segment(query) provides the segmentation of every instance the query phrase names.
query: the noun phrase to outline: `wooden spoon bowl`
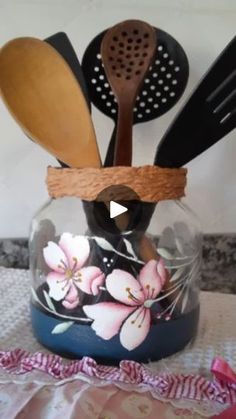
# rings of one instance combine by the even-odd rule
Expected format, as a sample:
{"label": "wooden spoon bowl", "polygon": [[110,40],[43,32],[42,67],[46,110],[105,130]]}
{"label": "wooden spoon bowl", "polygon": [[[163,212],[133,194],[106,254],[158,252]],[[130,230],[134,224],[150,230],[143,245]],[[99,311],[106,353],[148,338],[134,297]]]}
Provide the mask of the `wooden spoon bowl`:
{"label": "wooden spoon bowl", "polygon": [[100,167],[101,162],[93,125],[91,119],[89,110],[82,91],[75,77],[67,63],[53,47],[45,42],[35,38],[26,37],[12,40],[2,47],[0,51],[0,91],[3,100],[13,116],[29,137],[42,146],[61,161],[72,167]]}
{"label": "wooden spoon bowl", "polygon": [[102,41],[101,48],[101,54],[106,74],[118,103],[119,110],[114,165],[130,165],[132,158],[132,135],[133,109],[136,98],[141,87],[145,76],[153,59],[156,47],[156,34],[154,28],[147,23],[137,20],[129,20],[116,25],[106,32]]}

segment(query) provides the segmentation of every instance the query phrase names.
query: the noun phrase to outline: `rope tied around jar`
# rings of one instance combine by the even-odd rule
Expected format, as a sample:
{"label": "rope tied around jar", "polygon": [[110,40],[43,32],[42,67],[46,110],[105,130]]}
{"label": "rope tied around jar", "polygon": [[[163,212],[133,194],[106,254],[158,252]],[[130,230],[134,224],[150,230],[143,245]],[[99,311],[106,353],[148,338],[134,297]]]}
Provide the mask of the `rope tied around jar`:
{"label": "rope tied around jar", "polygon": [[[126,186],[137,194],[141,201],[154,203],[162,200],[179,199],[185,195],[187,168],[161,168],[157,166],[145,165],[146,166],[134,167],[119,166],[104,168],[60,168],[48,167],[46,183],[47,183],[49,196],[53,198],[59,198],[67,196],[79,197],[83,200],[90,201],[98,200],[100,192],[112,186]],[[125,188],[116,189],[116,200],[131,200],[125,191]]]}

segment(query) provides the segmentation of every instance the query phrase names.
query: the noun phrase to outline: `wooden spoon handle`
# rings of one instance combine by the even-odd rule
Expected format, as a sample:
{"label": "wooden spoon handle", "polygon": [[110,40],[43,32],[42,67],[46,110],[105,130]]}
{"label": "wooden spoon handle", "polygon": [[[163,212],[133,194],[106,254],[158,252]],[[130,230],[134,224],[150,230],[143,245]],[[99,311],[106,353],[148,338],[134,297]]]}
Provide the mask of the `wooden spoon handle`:
{"label": "wooden spoon handle", "polygon": [[116,141],[114,157],[114,166],[131,166],[132,162],[132,137],[133,115],[133,104],[123,102],[119,106],[119,111],[118,116],[116,137]]}

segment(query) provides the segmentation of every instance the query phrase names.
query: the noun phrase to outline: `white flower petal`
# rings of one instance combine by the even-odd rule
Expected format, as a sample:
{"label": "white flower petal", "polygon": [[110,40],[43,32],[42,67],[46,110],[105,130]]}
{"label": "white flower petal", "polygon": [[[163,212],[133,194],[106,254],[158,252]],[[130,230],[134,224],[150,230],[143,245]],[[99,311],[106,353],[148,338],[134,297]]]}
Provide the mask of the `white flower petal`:
{"label": "white flower petal", "polygon": [[89,305],[84,305],[83,309],[86,315],[94,321],[91,327],[95,331],[97,335],[106,340],[110,339],[118,333],[123,322],[131,312],[135,311],[133,307],[128,307],[124,305],[111,302],[102,302],[97,304]]}
{"label": "white flower petal", "polygon": [[126,349],[130,351],[134,349],[140,345],[145,339],[150,329],[151,317],[150,309],[147,309],[142,306],[133,312],[124,323],[121,329],[120,336],[120,342]]}
{"label": "white flower petal", "polygon": [[43,253],[45,261],[50,268],[54,271],[59,273],[63,273],[68,265],[66,256],[62,249],[55,243],[51,241],[49,241],[47,247],[43,248]]}
{"label": "white flower petal", "polygon": [[106,281],[106,286],[109,293],[117,300],[130,306],[136,306],[141,304],[144,300],[144,294],[142,288],[140,284],[132,275],[127,272],[123,270],[114,269],[111,274],[107,276]]}
{"label": "white flower petal", "polygon": [[67,293],[70,287],[70,283],[65,280],[65,275],[54,272],[50,272],[47,276],[47,282],[49,286],[49,296],[54,299],[54,300],[59,301],[63,299]]}
{"label": "white flower petal", "polygon": [[80,269],[85,263],[88,257],[90,252],[90,248],[88,239],[86,237],[82,236],[73,236],[72,234],[68,233],[63,233],[60,240],[59,245],[64,252],[67,257],[68,262],[70,268]]}

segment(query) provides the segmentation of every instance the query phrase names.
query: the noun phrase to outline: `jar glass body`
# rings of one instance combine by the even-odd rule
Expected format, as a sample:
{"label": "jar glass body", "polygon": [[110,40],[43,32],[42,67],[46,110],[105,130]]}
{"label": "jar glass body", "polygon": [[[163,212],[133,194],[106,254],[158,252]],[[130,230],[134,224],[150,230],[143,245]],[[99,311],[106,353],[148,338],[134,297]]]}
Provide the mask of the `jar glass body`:
{"label": "jar glass body", "polygon": [[115,219],[111,220],[106,206],[99,208],[92,202],[86,202],[74,197],[66,197],[49,201],[38,213],[32,221],[30,240],[30,265],[32,284],[31,314],[33,328],[36,338],[49,349],[64,356],[73,357],[90,356],[101,362],[116,364],[123,359],[130,359],[142,362],[163,358],[183,348],[196,334],[199,315],[199,280],[201,261],[201,235],[198,222],[194,214],[183,202],[167,200],[155,204],[139,203],[141,210],[134,224],[130,220],[124,230],[120,231]]}

